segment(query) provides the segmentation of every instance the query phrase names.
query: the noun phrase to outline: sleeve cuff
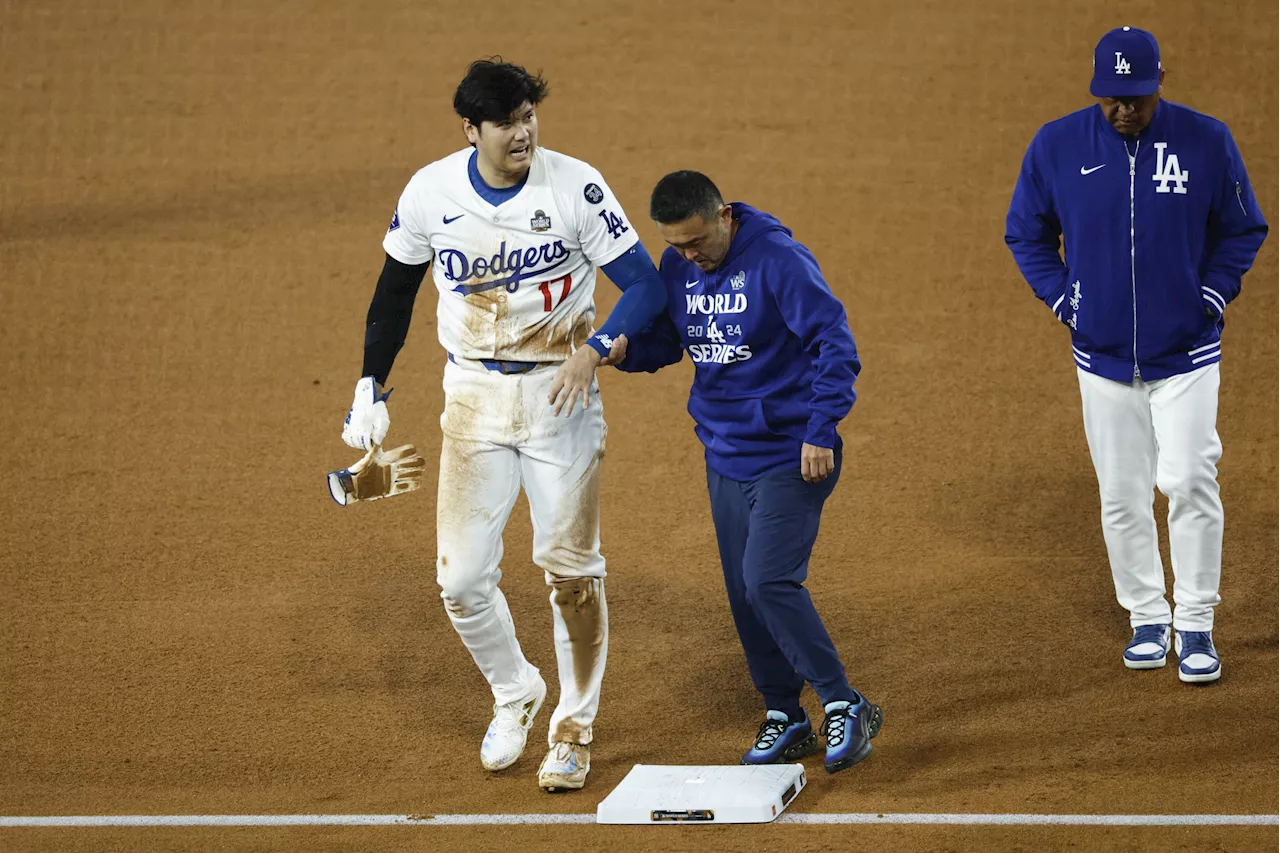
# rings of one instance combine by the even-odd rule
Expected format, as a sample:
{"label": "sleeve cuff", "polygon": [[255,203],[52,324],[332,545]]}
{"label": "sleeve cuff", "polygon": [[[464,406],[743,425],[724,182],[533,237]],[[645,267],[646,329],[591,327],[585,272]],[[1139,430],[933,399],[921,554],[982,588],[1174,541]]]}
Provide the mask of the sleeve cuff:
{"label": "sleeve cuff", "polygon": [[600,354],[602,358],[607,357],[612,349],[613,340],[607,334],[601,333],[597,333],[587,340],[586,344],[595,350]]}
{"label": "sleeve cuff", "polygon": [[1221,293],[1213,288],[1201,285],[1202,297],[1206,304],[1213,312],[1217,316],[1222,316],[1225,312],[1226,300]]}
{"label": "sleeve cuff", "polygon": [[823,417],[821,423],[816,424],[811,421],[808,428],[804,442],[812,446],[833,449],[836,442],[836,425]]}

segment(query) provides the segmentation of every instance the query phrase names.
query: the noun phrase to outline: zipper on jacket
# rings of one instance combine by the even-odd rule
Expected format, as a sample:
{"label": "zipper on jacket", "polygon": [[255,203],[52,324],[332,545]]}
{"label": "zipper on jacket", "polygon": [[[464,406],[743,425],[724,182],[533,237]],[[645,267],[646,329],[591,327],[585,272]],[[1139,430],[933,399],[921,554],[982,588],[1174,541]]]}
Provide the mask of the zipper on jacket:
{"label": "zipper on jacket", "polygon": [[1243,204],[1242,197],[1242,188],[1240,182],[1235,182],[1235,190],[1238,202],[1243,215],[1247,216],[1248,215]]}
{"label": "zipper on jacket", "polygon": [[1129,188],[1131,263],[1131,283],[1133,302],[1133,342],[1134,376],[1135,380],[1142,378],[1138,362],[1137,339],[1138,320],[1137,314],[1136,272],[1135,202],[1135,187],[1136,159],[1140,144],[1140,140],[1135,140],[1135,147],[1133,153],[1129,153],[1127,140],[1124,144],[1129,161],[1129,171],[1130,183]]}

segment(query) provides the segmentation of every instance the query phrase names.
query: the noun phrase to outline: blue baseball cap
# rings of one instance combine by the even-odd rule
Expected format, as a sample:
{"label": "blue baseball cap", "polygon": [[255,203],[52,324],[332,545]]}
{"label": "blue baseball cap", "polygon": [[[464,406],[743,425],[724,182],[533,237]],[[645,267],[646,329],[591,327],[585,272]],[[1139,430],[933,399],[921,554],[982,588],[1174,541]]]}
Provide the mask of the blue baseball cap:
{"label": "blue baseball cap", "polygon": [[1126,26],[1112,30],[1103,35],[1094,50],[1093,71],[1090,92],[1094,97],[1130,97],[1156,94],[1160,84],[1161,63],[1157,41],[1152,34],[1143,30]]}

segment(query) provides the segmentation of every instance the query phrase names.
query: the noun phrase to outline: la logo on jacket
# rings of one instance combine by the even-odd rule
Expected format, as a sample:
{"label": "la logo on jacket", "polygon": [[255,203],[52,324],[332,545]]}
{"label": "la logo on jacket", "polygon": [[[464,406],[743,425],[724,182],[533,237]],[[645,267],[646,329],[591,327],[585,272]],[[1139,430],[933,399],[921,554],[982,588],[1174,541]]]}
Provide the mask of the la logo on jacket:
{"label": "la logo on jacket", "polygon": [[1166,156],[1167,143],[1155,143],[1157,158],[1156,170],[1151,179],[1160,183],[1156,188],[1156,193],[1168,193],[1172,190],[1168,184],[1173,183],[1172,192],[1176,194],[1187,194],[1186,183],[1189,179],[1189,171],[1181,171],[1177,153],[1170,153]]}

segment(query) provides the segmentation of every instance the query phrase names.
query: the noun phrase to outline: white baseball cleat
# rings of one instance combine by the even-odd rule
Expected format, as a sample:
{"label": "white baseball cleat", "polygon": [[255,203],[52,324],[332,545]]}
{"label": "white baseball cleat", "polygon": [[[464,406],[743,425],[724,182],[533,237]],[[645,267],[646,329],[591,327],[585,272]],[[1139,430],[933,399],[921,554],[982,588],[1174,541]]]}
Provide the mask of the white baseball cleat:
{"label": "white baseball cleat", "polygon": [[565,742],[557,742],[552,747],[540,766],[539,775],[539,787],[549,793],[581,789],[585,785],[585,780],[590,768],[590,749],[588,745]]}
{"label": "white baseball cleat", "polygon": [[485,769],[492,771],[505,769],[516,762],[525,749],[529,730],[546,697],[547,689],[545,681],[539,676],[535,696],[522,701],[494,706],[494,715],[481,745],[481,762]]}

